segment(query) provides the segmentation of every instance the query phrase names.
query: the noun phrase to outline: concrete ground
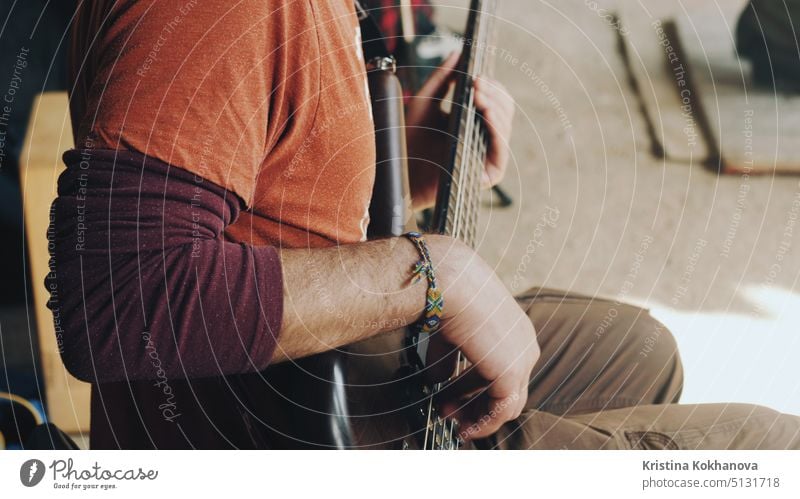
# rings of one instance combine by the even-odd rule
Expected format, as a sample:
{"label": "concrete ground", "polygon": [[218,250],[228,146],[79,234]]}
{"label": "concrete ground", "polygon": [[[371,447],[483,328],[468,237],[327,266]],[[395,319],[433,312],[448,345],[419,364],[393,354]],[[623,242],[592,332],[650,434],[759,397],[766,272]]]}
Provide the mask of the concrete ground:
{"label": "concrete ground", "polygon": [[[800,176],[716,175],[701,166],[705,147],[683,130],[680,106],[658,42],[655,20],[676,17],[692,66],[696,66],[707,109],[722,141],[723,151],[741,159],[746,127],[750,127],[767,159],[792,160],[783,145],[793,143],[775,135],[785,121],[800,118],[798,99],[748,89],[746,104],[759,120],[752,127],[739,111],[749,76],[749,66],[736,60],[733,50],[733,29],[744,2],[685,1],[665,0],[655,7],[631,1],[584,1],[504,0],[500,3],[497,75],[512,91],[519,105],[512,145],[514,162],[503,185],[517,201],[511,209],[484,207],[480,251],[515,292],[534,285],[566,289],[643,304],[672,330],[678,339],[687,373],[683,402],[751,402],[769,405],[786,412],[800,413],[800,341],[799,230],[794,230],[800,204]],[[620,13],[634,65],[659,134],[673,159],[661,160],[650,155],[648,136],[615,45],[617,40],[608,12],[613,9]],[[456,28],[462,23],[466,0],[446,0],[438,16]]]}

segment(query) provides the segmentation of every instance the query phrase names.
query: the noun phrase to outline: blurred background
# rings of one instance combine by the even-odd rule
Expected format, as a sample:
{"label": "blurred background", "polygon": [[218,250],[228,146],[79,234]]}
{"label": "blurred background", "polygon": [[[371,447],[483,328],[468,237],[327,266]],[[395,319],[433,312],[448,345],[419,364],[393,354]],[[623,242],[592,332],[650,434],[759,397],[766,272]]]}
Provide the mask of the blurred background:
{"label": "blurred background", "polygon": [[[497,11],[496,76],[510,89],[518,104],[512,147],[512,165],[501,187],[512,203],[503,207],[498,192],[485,194],[479,251],[515,293],[536,285],[558,288],[644,305],[673,331],[678,340],[687,374],[683,402],[747,402],[768,405],[785,412],[800,413],[800,285],[800,227],[800,97],[800,54],[795,27],[800,25],[799,1],[663,0],[658,3],[616,0],[502,0]],[[64,54],[72,3],[31,0],[0,5],[0,91],[6,100],[0,104],[0,221],[3,235],[0,292],[0,390],[20,397],[0,406],[0,430],[10,448],[26,439],[20,428],[23,409],[54,421],[85,446],[88,420],[88,392],[62,370],[51,314],[45,309],[48,210],[60,169],[59,154],[69,147]],[[369,0],[399,61],[408,92],[425,80],[429,68],[456,48],[467,17],[468,0]]]}
{"label": "blurred background", "polygon": [[[797,225],[800,204],[800,99],[796,95],[800,57],[795,26],[800,26],[798,2],[697,1],[579,1],[502,1],[499,8],[498,77],[509,86],[519,105],[512,147],[516,164],[502,185],[517,203],[508,210],[486,209],[483,219],[485,229],[480,251],[509,286],[520,291],[532,285],[542,285],[638,303],[649,308],[677,336],[687,373],[682,402],[753,402],[800,414],[800,229]],[[662,31],[668,20],[674,20],[678,39],[665,44]],[[684,53],[678,62],[669,62],[667,49],[681,43]],[[680,67],[693,78],[688,114],[686,89]],[[558,222],[542,225],[543,216],[551,209],[559,210]],[[451,7],[439,13],[458,11],[463,2],[447,2]],[[698,112],[705,113],[709,130],[703,132]],[[764,74],[755,78],[754,65]]]}

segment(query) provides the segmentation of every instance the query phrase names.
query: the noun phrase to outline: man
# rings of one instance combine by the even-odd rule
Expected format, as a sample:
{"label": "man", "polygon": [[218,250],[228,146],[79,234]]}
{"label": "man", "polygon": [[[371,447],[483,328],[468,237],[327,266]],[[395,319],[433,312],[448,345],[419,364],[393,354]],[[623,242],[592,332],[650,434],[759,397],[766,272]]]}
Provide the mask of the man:
{"label": "man", "polygon": [[[71,110],[77,149],[64,154],[67,170],[59,180],[59,196],[54,205],[51,307],[61,324],[64,365],[77,377],[94,383],[91,444],[93,448],[265,447],[264,415],[277,409],[259,402],[270,381],[260,374],[267,367],[382,334],[394,324],[419,321],[425,301],[426,281],[410,285],[411,267],[420,257],[411,242],[391,239],[366,242],[367,211],[374,174],[374,141],[357,20],[350,0],[205,2],[179,3],[144,1],[83,3],[73,29]],[[445,236],[427,236],[427,242],[445,302],[438,344],[458,347],[475,366],[470,384],[444,404],[464,423],[471,441],[500,448],[709,447],[800,447],[797,419],[750,406],[669,406],[679,398],[682,379],[680,363],[670,334],[643,310],[615,304],[616,318],[597,343],[591,340],[610,303],[542,290],[514,299],[476,253]],[[410,103],[407,119],[414,208],[430,206],[436,190],[436,168],[444,154],[440,131],[446,122],[438,104],[446,93],[455,59],[451,57]],[[514,102],[496,81],[476,82],[476,102],[492,133],[483,183],[487,186],[500,181],[506,165]],[[658,341],[645,360],[637,359],[644,342],[658,332]],[[474,393],[481,388],[466,406],[454,403]]]}

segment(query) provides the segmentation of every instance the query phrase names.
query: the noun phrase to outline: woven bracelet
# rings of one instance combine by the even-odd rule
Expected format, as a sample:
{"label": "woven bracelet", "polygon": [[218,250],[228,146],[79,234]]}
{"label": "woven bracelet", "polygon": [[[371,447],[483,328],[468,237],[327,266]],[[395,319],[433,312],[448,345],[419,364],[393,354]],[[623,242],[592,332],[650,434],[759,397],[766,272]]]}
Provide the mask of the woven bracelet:
{"label": "woven bracelet", "polygon": [[415,326],[419,332],[426,333],[433,333],[437,331],[440,325],[443,312],[444,301],[441,291],[438,287],[435,273],[428,248],[422,234],[415,232],[410,232],[404,235],[416,246],[421,258],[414,266],[413,271],[412,284],[426,278],[428,285],[424,316]]}

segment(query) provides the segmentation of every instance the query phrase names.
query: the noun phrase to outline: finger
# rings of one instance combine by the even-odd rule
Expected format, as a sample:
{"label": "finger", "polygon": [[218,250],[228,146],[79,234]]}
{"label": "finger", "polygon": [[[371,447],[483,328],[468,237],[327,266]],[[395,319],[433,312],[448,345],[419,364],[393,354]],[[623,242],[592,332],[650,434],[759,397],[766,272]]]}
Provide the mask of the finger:
{"label": "finger", "polygon": [[474,84],[477,91],[489,98],[492,103],[502,109],[503,113],[513,113],[516,103],[508,90],[503,84],[496,80],[490,79],[484,77],[480,77],[476,79]]}
{"label": "finger", "polygon": [[525,408],[527,401],[528,394],[527,383],[523,383],[523,385],[517,393],[512,396],[513,400],[513,405],[514,407],[511,414],[511,419],[515,419],[519,417]]}
{"label": "finger", "polygon": [[447,92],[452,81],[456,74],[455,69],[459,60],[460,52],[456,51],[449,56],[431,75],[419,91],[417,95],[419,97],[442,99]]}
{"label": "finger", "polygon": [[518,418],[526,408],[529,394],[529,388],[526,382],[523,387],[519,393],[519,401],[517,411],[515,412],[514,419]]}
{"label": "finger", "polygon": [[493,125],[493,111],[488,111],[486,116],[488,136],[488,148],[485,168],[483,174],[483,187],[490,187],[500,182],[504,176],[507,166],[509,155],[509,146],[508,142],[511,130],[503,132]]}
{"label": "finger", "polygon": [[[472,366],[463,373],[453,380],[446,383],[435,396],[437,403],[452,410],[457,411],[459,406],[463,406],[466,401],[474,397],[479,393],[487,389],[489,382]],[[446,416],[450,412],[445,412]]]}
{"label": "finger", "polygon": [[481,189],[487,189],[493,187],[501,183],[505,176],[507,168],[507,162],[508,154],[495,154],[491,151],[487,156],[486,163],[481,178]]}
{"label": "finger", "polygon": [[485,190],[493,187],[501,183],[505,175],[504,169],[497,167],[494,162],[487,161],[485,169],[482,173],[481,184],[481,189]]}
{"label": "finger", "polygon": [[460,436],[465,440],[473,440],[487,437],[499,430],[502,425],[513,419],[516,408],[515,402],[505,399],[492,399],[483,394],[471,403],[475,407],[481,407],[482,409],[475,418],[461,418]]}
{"label": "finger", "polygon": [[[493,383],[489,386],[482,386],[486,381],[477,376],[476,371],[472,370],[462,377],[455,383],[445,388],[452,398],[439,406],[442,416],[454,418],[461,422],[461,431],[469,434],[470,438],[480,438],[490,435],[499,429],[501,425],[519,416],[524,408],[527,398],[527,382],[520,383],[513,390],[501,389],[497,390],[498,382]],[[502,396],[493,395],[493,392],[507,394]],[[467,394],[472,396],[465,399],[462,394]]]}
{"label": "finger", "polygon": [[488,89],[484,86],[476,87],[475,97],[476,107],[491,127],[503,134],[509,134],[513,122],[514,108],[514,104],[513,100],[505,98],[497,89]]}
{"label": "finger", "polygon": [[482,105],[479,109],[489,133],[491,134],[490,139],[494,139],[498,141],[497,146],[506,146],[510,138],[513,125],[513,117],[514,111],[506,109],[504,104],[495,101],[496,97],[493,97],[482,92],[476,92],[476,102]]}
{"label": "finger", "polygon": [[507,139],[510,135],[513,122],[514,106],[514,102],[497,89],[487,89],[486,84],[476,87],[475,97],[476,107],[482,115],[491,132],[495,133],[500,136]]}
{"label": "finger", "polygon": [[482,177],[482,187],[487,188],[499,183],[504,176],[510,154],[509,149],[509,142],[512,129],[513,111],[506,111],[507,103],[499,103],[503,98],[476,88],[476,105],[482,113],[488,134],[488,145],[486,167]]}

